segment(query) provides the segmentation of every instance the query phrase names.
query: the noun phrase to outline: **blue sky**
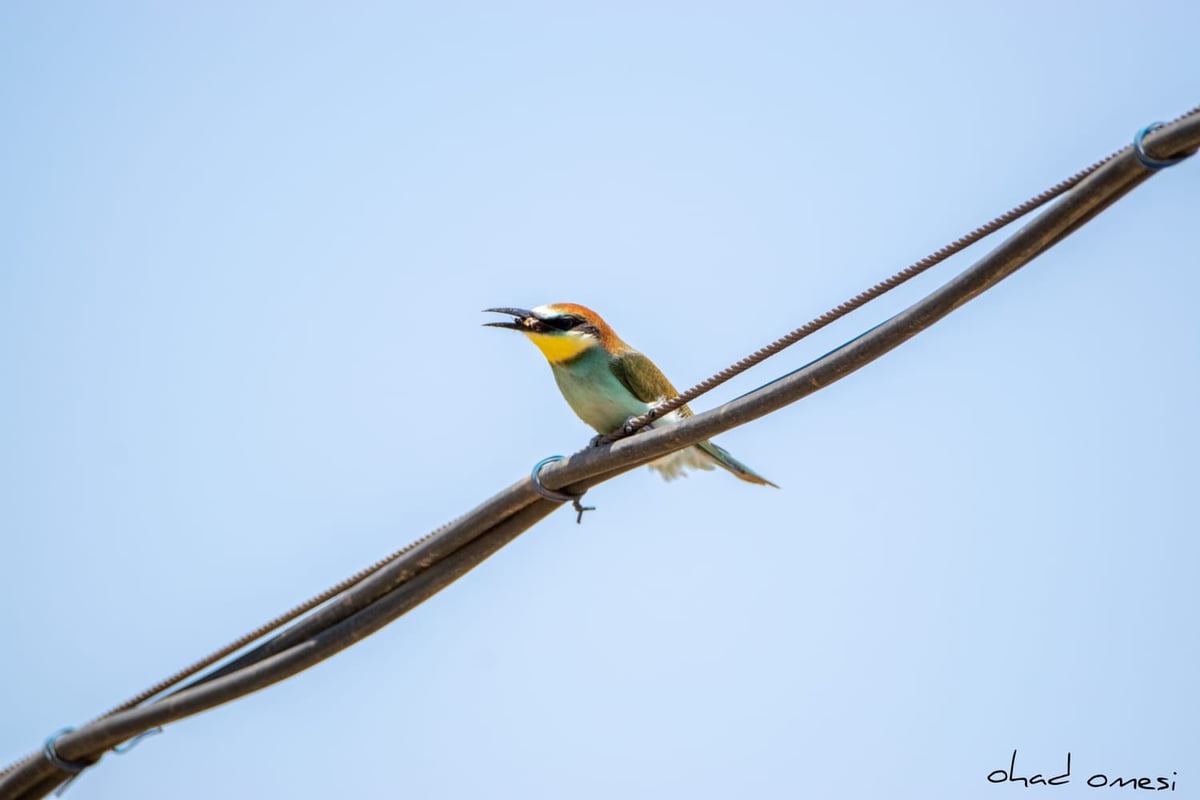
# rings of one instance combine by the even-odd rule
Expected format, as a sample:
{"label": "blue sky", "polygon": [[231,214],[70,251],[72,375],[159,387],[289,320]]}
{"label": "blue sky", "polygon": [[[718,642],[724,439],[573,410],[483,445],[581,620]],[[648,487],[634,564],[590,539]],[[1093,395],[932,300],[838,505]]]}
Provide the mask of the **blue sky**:
{"label": "blue sky", "polygon": [[[508,486],[543,456],[577,450],[592,434],[563,403],[539,354],[518,336],[481,326],[480,308],[573,300],[591,306],[681,385],[688,386],[1129,141],[1137,128],[1196,106],[1198,6],[1173,0],[1142,13],[1120,3],[726,4],[103,4],[7,3],[0,11],[0,365],[0,528],[4,529],[0,762],[23,756],[53,730],[85,720]],[[1173,777],[1181,797],[1197,792],[1195,457],[1200,440],[1197,161],[1166,170],[1044,257],[904,347],[825,391],[717,441],[783,488],[772,491],[706,472],[667,485],[644,468],[591,491],[585,525],[561,510],[442,594],[366,642],[290,681],[193,719],[92,770],[69,790],[71,798],[354,797],[1024,797],[1025,789],[986,781],[1016,750],[1027,772],[1059,773],[1072,752],[1073,778],[1055,797],[1089,797],[1088,775]],[[904,307],[968,262],[959,258],[699,401],[706,409],[793,369]]]}

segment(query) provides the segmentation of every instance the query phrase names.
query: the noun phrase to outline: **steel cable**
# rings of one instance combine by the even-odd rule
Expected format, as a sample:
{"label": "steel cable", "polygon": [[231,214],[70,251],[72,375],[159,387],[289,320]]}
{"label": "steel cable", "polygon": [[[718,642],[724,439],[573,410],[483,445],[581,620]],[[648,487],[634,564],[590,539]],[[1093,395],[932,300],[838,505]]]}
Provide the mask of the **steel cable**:
{"label": "steel cable", "polygon": [[[97,758],[111,747],[149,728],[193,714],[290,676],[364,637],[427,598],[554,509],[556,505],[537,496],[528,477],[469,513],[302,605],[310,610],[341,592],[348,596],[315,613],[328,624],[313,626],[307,637],[218,677],[208,676],[199,683],[142,707],[130,707],[129,702],[58,740],[58,751],[68,760]],[[1103,171],[1097,167],[1115,161],[1112,156],[1089,169],[1094,176],[1075,191],[960,275],[900,314],[816,361],[729,404],[609,447],[589,448],[545,469],[542,480],[550,487],[578,492],[658,457],[777,410],[850,373],[907,340],[1030,261],[1110,205],[1152,174],[1131,158],[1119,160]],[[0,772],[0,798],[41,797],[68,776],[34,754]],[[1149,147],[1176,156],[1193,153],[1200,143],[1200,121],[1191,118],[1187,124],[1156,130]],[[257,630],[272,630],[305,612],[294,610]],[[314,619],[311,615],[278,639]],[[241,647],[221,648],[227,656]],[[177,672],[187,677],[199,670]]]}

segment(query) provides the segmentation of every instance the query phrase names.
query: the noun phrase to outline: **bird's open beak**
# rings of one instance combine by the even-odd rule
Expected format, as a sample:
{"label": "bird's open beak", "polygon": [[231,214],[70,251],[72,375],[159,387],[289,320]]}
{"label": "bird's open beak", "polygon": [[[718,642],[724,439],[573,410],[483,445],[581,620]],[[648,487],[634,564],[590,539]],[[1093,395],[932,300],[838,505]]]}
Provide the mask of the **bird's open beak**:
{"label": "bird's open beak", "polygon": [[487,326],[523,331],[530,330],[538,319],[530,309],[506,308],[490,308],[483,311],[505,314],[515,317],[513,321],[483,323]]}

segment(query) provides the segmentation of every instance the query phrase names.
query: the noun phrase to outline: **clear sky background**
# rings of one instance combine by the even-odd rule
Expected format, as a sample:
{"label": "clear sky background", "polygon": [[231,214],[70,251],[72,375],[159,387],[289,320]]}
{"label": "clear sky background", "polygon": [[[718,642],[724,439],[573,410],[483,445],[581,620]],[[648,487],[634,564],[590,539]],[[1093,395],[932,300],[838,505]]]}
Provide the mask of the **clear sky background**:
{"label": "clear sky background", "polygon": [[[988,4],[593,4],[5,3],[0,9],[0,576],[0,762],[22,757],[59,726],[78,724],[510,485],[544,455],[575,451],[593,435],[563,403],[539,354],[517,334],[481,327],[484,307],[576,301],[593,307],[682,386],[695,382],[1129,141],[1138,128],[1200,102],[1200,4],[1020,1]],[[643,468],[591,491],[584,525],[562,509],[431,601],[369,640],[286,683],[184,722],[87,772],[69,798],[426,798],[1031,797],[1025,789],[986,781],[1019,748],[1018,772],[1059,773],[1072,752],[1072,782],[1054,797],[1096,797],[1088,775],[1171,777],[1180,797],[1200,796],[1196,483],[1200,396],[1200,160],[1163,172],[1047,255],[905,346],[827,390],[717,441],[783,488],[777,492],[706,472],[669,484]],[[960,258],[699,401],[707,409],[793,369],[901,309],[969,263]]]}

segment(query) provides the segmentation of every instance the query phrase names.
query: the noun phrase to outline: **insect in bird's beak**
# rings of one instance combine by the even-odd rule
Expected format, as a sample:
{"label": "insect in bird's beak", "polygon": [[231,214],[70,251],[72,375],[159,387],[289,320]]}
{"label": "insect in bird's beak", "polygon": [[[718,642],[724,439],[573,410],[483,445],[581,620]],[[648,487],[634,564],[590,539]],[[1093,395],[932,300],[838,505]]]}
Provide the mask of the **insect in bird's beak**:
{"label": "insect in bird's beak", "polygon": [[503,308],[490,308],[483,311],[512,315],[515,319],[511,322],[496,322],[484,323],[484,326],[497,327],[521,331],[526,330],[535,330],[540,322],[531,310],[516,308],[505,307]]}

